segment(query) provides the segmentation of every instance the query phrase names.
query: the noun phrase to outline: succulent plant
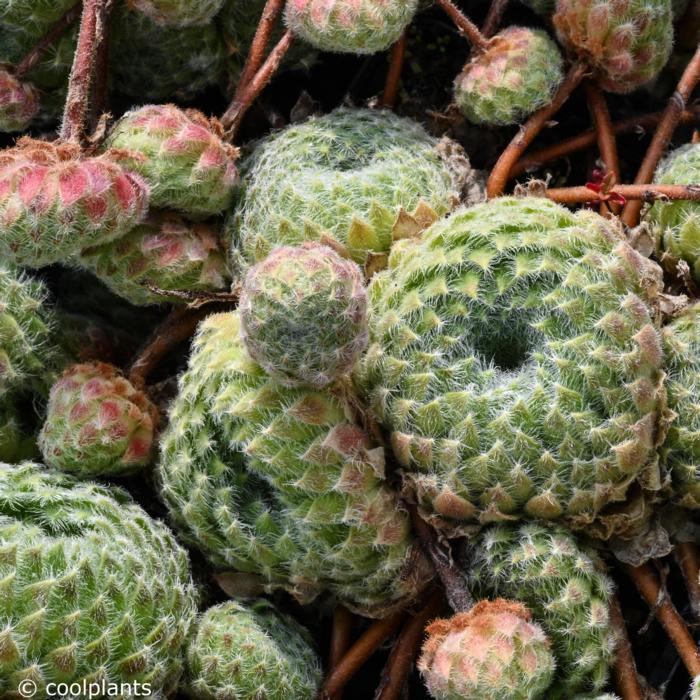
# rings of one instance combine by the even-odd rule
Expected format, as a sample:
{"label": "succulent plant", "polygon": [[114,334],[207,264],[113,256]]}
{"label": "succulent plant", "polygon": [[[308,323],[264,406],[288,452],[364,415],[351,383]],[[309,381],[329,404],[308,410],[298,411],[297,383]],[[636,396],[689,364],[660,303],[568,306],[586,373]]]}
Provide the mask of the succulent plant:
{"label": "succulent plant", "polygon": [[148,289],[147,282],[164,291],[217,291],[225,289],[230,281],[227,257],[223,249],[217,228],[213,225],[204,223],[191,223],[174,214],[154,213],[142,224],[137,226],[122,238],[84,250],[80,257],[81,264],[94,272],[112,291],[136,305],[161,304],[168,301],[179,302],[179,298],[163,296]]}
{"label": "succulent plant", "polygon": [[83,248],[99,242],[118,238],[140,222],[146,213],[148,202],[148,187],[139,176],[127,171],[106,156],[82,158],[75,144],[38,141],[23,137],[15,146],[0,153],[0,252],[5,259],[27,267],[39,267],[59,261],[68,262]]}
{"label": "succulent plant", "polygon": [[401,211],[413,212],[420,205],[433,211],[433,216],[447,213],[456,204],[455,175],[439,154],[437,141],[430,137],[419,124],[386,111],[340,108],[328,115],[311,119],[269,136],[261,142],[244,165],[243,191],[238,207],[229,224],[234,242],[239,246],[238,254],[249,263],[260,261],[277,245],[295,245],[305,240],[319,240],[324,236],[334,239],[349,250],[356,261],[364,262],[369,252],[388,252]]}
{"label": "succulent plant", "polygon": [[225,0],[129,0],[129,7],[145,14],[154,22],[159,25],[183,27],[194,25],[202,25],[210,22],[223,6]]}
{"label": "succulent plant", "polygon": [[540,626],[532,622],[529,610],[519,602],[498,600],[482,600],[466,613],[459,613],[451,618],[433,621],[426,629],[427,636],[418,665],[429,692],[435,700],[478,700],[503,697],[513,700],[536,700],[543,697],[553,678],[555,666],[548,639]]}
{"label": "succulent plant", "polygon": [[31,83],[18,80],[13,74],[6,70],[0,68],[0,131],[7,132],[21,131],[27,128],[34,118],[39,110],[39,93]]}
{"label": "succulent plant", "polygon": [[112,84],[119,92],[139,100],[189,100],[206,88],[219,83],[226,67],[226,51],[221,35],[212,22],[202,26],[180,27],[164,27],[155,23],[142,13],[130,10],[124,5],[115,8],[110,45],[110,65]]}
{"label": "succulent plant", "polygon": [[4,399],[8,393],[25,390],[35,385],[42,385],[43,375],[48,375],[56,365],[57,351],[52,339],[56,321],[54,312],[47,302],[48,293],[43,283],[3,264],[0,268],[0,399]]}
{"label": "succulent plant", "polygon": [[466,568],[475,592],[482,596],[502,596],[519,600],[531,611],[533,616],[542,626],[551,641],[557,667],[556,684],[547,694],[547,700],[567,699],[578,693],[598,693],[605,687],[613,660],[616,637],[608,612],[613,592],[613,584],[603,571],[603,565],[593,550],[582,547],[564,527],[543,523],[497,524],[485,529],[468,547],[470,554]]}
{"label": "succulent plant", "polygon": [[672,12],[669,0],[617,0],[613,3],[606,0],[558,0],[553,19],[557,34],[562,44],[585,59],[597,73],[601,87],[611,92],[626,93],[651,80],[659,73],[669,58],[673,41]]}
{"label": "succulent plant", "polygon": [[311,700],[317,695],[321,680],[321,668],[309,635],[293,618],[278,611],[272,603],[262,599],[248,604],[232,600],[209,608],[199,621],[196,633],[190,641],[187,654],[187,685],[191,696],[203,700],[220,700],[224,698],[235,698],[239,700]]}
{"label": "succulent plant", "polygon": [[172,208],[194,217],[204,217],[220,213],[231,205],[237,177],[237,170],[234,163],[238,152],[236,148],[223,141],[221,126],[217,120],[208,118],[196,110],[184,110],[172,105],[148,105],[126,113],[113,127],[105,144],[105,149],[118,149],[120,163],[143,176],[150,186],[150,202],[153,207]]}
{"label": "succulent plant", "polygon": [[675,419],[671,424],[667,438],[662,448],[665,462],[671,474],[675,499],[685,508],[700,509],[700,403],[698,399],[700,388],[700,305],[692,304],[662,330],[668,376],[667,385],[669,408],[675,413]]}
{"label": "succulent plant", "polygon": [[319,50],[345,53],[370,54],[387,49],[398,39],[417,11],[419,0],[290,0],[286,3],[285,18],[287,26],[297,35]]}
{"label": "succulent plant", "polygon": [[330,248],[309,241],[298,247],[287,246],[275,248],[267,258],[250,269],[243,285],[240,301],[240,310],[244,343],[251,357],[271,375],[286,385],[306,384],[316,388],[321,388],[340,376],[349,374],[367,345],[367,297],[362,272],[354,262],[342,258]]}
{"label": "succulent plant", "polygon": [[39,446],[48,465],[83,478],[106,476],[119,476],[133,472],[147,465],[153,457],[156,424],[158,416],[157,410],[142,391],[137,389],[112,366],[101,362],[74,365],[68,368],[51,389],[45,422],[39,437]]}
{"label": "succulent plant", "polygon": [[179,395],[171,405],[169,428],[163,437],[160,469],[161,493],[182,536],[205,553],[217,569],[231,569],[259,576],[268,589],[285,588],[305,602],[328,590],[362,614],[380,616],[416,597],[426,579],[425,564],[414,547],[407,516],[385,482],[383,453],[351,418],[348,403],[338,393],[286,388],[272,379],[249,357],[240,338],[240,320],[236,313],[211,315],[200,324],[187,371],[181,378]]}
{"label": "succulent plant", "polygon": [[[687,261],[691,273],[696,281],[700,281],[700,204],[694,201],[674,201],[656,202],[649,211],[648,218],[655,229],[661,255],[660,260],[672,273],[676,271],[677,262]],[[687,144],[671,152],[658,168],[654,177],[655,183],[689,185],[700,183],[700,144]]]}
{"label": "succulent plant", "polygon": [[175,689],[182,671],[185,644],[196,617],[196,594],[189,574],[187,557],[166,528],[133,503],[125,491],[77,482],[69,477],[27,462],[19,465],[0,464],[0,578],[3,582],[0,611],[3,624],[0,663],[0,695],[11,697],[22,681],[34,681],[37,699],[47,697],[47,683],[92,682],[150,684],[153,696],[165,696]]}
{"label": "succulent plant", "polygon": [[558,48],[544,31],[518,27],[509,27],[492,38],[485,52],[476,54],[465,66],[454,85],[456,103],[469,120],[477,124],[498,125],[515,124],[550,102],[552,96],[562,80],[562,58]]}
{"label": "succulent plant", "polygon": [[[603,536],[638,528],[649,512],[636,501],[633,511],[620,508],[632,484],[641,483],[649,492],[660,488],[656,451],[657,429],[665,403],[660,335],[651,305],[662,287],[661,269],[631,248],[618,226],[590,211],[571,212],[541,197],[504,197],[457,212],[430,227],[419,241],[403,241],[393,247],[388,270],[375,276],[370,286],[370,346],[355,374],[357,385],[378,421],[390,432],[395,455],[405,470],[405,484],[434,524],[449,529],[474,521],[487,522],[524,517],[559,519]],[[608,514],[604,507],[617,504]]]}

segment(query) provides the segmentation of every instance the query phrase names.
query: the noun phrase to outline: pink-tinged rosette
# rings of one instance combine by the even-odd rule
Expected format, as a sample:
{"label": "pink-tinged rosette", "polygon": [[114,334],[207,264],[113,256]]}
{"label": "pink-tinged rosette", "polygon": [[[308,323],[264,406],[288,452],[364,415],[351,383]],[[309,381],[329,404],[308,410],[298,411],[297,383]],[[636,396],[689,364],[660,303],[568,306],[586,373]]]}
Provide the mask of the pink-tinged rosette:
{"label": "pink-tinged rosette", "polygon": [[238,174],[235,162],[238,156],[238,149],[224,141],[222,127],[216,119],[210,119],[197,110],[184,110],[172,105],[149,105],[126,113],[114,126],[107,139],[106,147],[117,151],[119,162],[143,176],[151,188],[151,205],[159,208],[174,209],[193,217],[205,217],[218,214],[228,209],[232,203]]}
{"label": "pink-tinged rosette", "polygon": [[39,444],[46,464],[81,477],[118,476],[133,472],[145,466],[151,461],[155,444],[155,433],[158,415],[156,409],[143,392],[137,389],[112,365],[98,362],[70,366],[51,389],[46,420],[39,437]]}
{"label": "pink-tinged rosette", "polygon": [[81,157],[79,147],[73,144],[45,142],[23,137],[14,148],[0,152],[0,256],[19,265],[35,268],[58,262],[70,261],[85,247],[117,238],[125,234],[145,217],[148,205],[148,186],[141,177],[127,170],[107,156]]}
{"label": "pink-tinged rosette", "polygon": [[174,213],[153,213],[147,220],[120,239],[87,249],[81,253],[81,263],[93,272],[114,292],[136,305],[149,305],[182,301],[177,296],[170,297],[150,290],[148,284],[165,292],[182,290],[212,292],[224,290],[230,283],[227,258],[217,227],[208,223],[190,223]]}
{"label": "pink-tinged rosette", "polygon": [[419,0],[289,0],[286,4],[286,12],[285,17],[287,25],[293,32],[318,49],[325,51],[346,53],[367,54],[385,50],[397,41],[417,10]]}
{"label": "pink-tinged rosette", "polygon": [[6,70],[0,68],[0,131],[5,132],[23,131],[28,127],[39,111],[40,103],[38,90],[30,83],[18,80],[13,74]]}
{"label": "pink-tinged rosette", "polygon": [[506,28],[491,40],[486,51],[477,54],[467,63],[455,82],[455,101],[463,113],[474,123],[489,125],[505,125],[518,123],[548,103],[561,82],[563,60],[557,45],[544,31],[514,26]]}
{"label": "pink-tinged rosette", "polygon": [[606,90],[618,93],[626,93],[651,80],[659,73],[669,58],[673,41],[672,10],[670,0],[558,0],[553,20],[559,39],[563,45],[586,60],[597,73],[600,85]]}
{"label": "pink-tinged rosette", "polygon": [[448,619],[435,620],[427,628],[427,637],[418,666],[430,693],[435,700],[483,700],[487,698],[507,698],[511,700],[533,700],[546,697],[546,691],[553,679],[555,664],[548,639],[540,626],[530,621],[530,612],[520,602],[498,599],[493,601],[482,600],[466,613],[459,613]]}

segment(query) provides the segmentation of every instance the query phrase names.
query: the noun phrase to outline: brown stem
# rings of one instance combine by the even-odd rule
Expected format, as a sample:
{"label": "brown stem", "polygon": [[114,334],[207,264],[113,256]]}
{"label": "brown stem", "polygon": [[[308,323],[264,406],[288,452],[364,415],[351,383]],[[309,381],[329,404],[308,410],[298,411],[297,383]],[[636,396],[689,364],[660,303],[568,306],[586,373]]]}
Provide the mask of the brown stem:
{"label": "brown stem", "polygon": [[[635,179],[634,184],[646,184],[651,182],[656,168],[673,135],[692,92],[700,79],[700,44],[684,72],[665,110]],[[625,207],[621,216],[624,223],[630,227],[635,226],[638,222],[642,204],[638,202],[630,202]]]}
{"label": "brown stem", "polygon": [[689,596],[692,611],[697,620],[700,622],[700,548],[693,542],[678,542],[675,547],[675,557],[683,576]]}
{"label": "brown stem", "polygon": [[411,667],[418,653],[423,638],[424,630],[429,621],[438,615],[444,603],[444,594],[440,591],[433,592],[425,606],[405,624],[385,666],[382,673],[379,687],[375,696],[375,700],[398,700],[407,680]]}
{"label": "brown stem", "polygon": [[503,192],[509,179],[512,168],[545,125],[559,110],[586,75],[588,68],[585,63],[577,62],[572,65],[550,104],[536,112],[521,128],[499,158],[492,171],[487,183],[487,194],[489,198],[500,196]]}
{"label": "brown stem", "polygon": [[382,98],[380,103],[382,107],[393,108],[396,102],[398,96],[400,80],[405,58],[406,48],[406,32],[404,32],[400,38],[394,45],[391,52],[389,68]]}
{"label": "brown stem", "polygon": [[435,568],[445,591],[448,602],[455,612],[465,612],[472,608],[475,602],[464,577],[459,570],[455,567],[450,554],[438,541],[436,531],[421,518],[415,505],[411,504],[405,504],[411,515],[413,526],[423,549]]}
{"label": "brown stem", "polygon": [[649,563],[635,567],[623,565],[624,570],[628,574],[671,640],[692,678],[700,674],[700,657],[694,641],[683,619],[679,614]]}
{"label": "brown stem", "polygon": [[613,671],[616,687],[623,700],[644,700],[644,694],[639,678],[625,622],[618,599],[614,596],[610,605],[610,619],[616,634],[617,642]]}
{"label": "brown stem", "polygon": [[82,140],[86,126],[86,118],[88,111],[89,94],[94,72],[96,51],[100,42],[97,33],[97,19],[105,4],[106,0],[84,0],[78,42],[69,80],[68,91],[60,134],[61,140],[78,142]]}
{"label": "brown stem", "polygon": [[503,16],[508,5],[509,0],[492,0],[487,16],[481,28],[481,32],[484,37],[489,38],[493,36],[497,31],[501,23]]}
{"label": "brown stem", "polygon": [[63,34],[77,19],[80,15],[81,9],[81,3],[77,1],[77,4],[68,10],[49,30],[23,59],[19,63],[15,69],[15,77],[20,78],[30,71],[37,65],[47,48]]}
{"label": "brown stem", "polygon": [[629,201],[652,202],[661,199],[700,201],[700,185],[616,185],[609,188],[604,192],[598,192],[586,186],[579,186],[547,189],[543,194],[548,198],[556,202],[564,204],[576,204],[601,201],[605,201],[610,195],[619,195]]}
{"label": "brown stem", "polygon": [[270,53],[266,60],[249,83],[245,85],[238,99],[234,98],[221,120],[224,127],[227,131],[227,137],[230,142],[234,140],[243,118],[248,109],[272,78],[295,39],[291,31],[287,31]]}
{"label": "brown stem", "polygon": [[[519,160],[512,169],[510,176],[516,177],[541,166],[548,162],[556,160],[593,146],[597,140],[596,130],[590,130],[556,144],[534,151],[527,156]],[[658,124],[662,116],[663,112],[656,112],[620,121],[613,124],[612,130],[614,135],[626,134],[641,129],[646,129],[654,127]],[[681,123],[692,123],[700,119],[700,105],[694,105],[683,111],[680,119]]]}
{"label": "brown stem", "polygon": [[[352,621],[352,615],[348,609],[341,605],[337,605],[334,610],[333,617],[333,621],[328,668],[331,671],[337,667],[350,646],[351,641]],[[330,700],[341,700],[342,696],[342,690],[336,693]]]}
{"label": "brown stem", "polygon": [[142,389],[146,386],[147,377],[172,348],[191,337],[195,332],[200,321],[212,312],[211,305],[198,308],[178,307],[172,310],[166,319],[157,326],[148,342],[131,366],[128,374],[130,382],[136,387]]}
{"label": "brown stem", "polygon": [[[606,99],[600,87],[594,81],[588,80],[584,82],[589,110],[595,129],[600,156],[605,166],[606,173],[611,179],[612,184],[617,184],[621,181],[618,153],[615,137],[612,127],[612,122]],[[618,213],[619,208],[616,204],[612,208],[613,213]],[[601,213],[604,213],[605,203],[601,203]]]}
{"label": "brown stem", "polygon": [[94,129],[106,107],[107,99],[109,52],[109,37],[112,13],[114,8],[114,0],[106,0],[97,18],[96,30],[99,41],[95,61],[94,85],[91,108],[91,124]]}
{"label": "brown stem", "polygon": [[389,617],[374,622],[350,648],[336,667],[330,671],[320,691],[320,699],[327,700],[336,696],[347,684],[355,674],[383,643],[393,634],[397,631],[405,617],[405,612],[401,611]]}
{"label": "brown stem", "polygon": [[436,0],[436,4],[441,7],[452,20],[459,30],[468,40],[472,44],[473,50],[482,52],[485,51],[488,45],[488,39],[484,36],[476,25],[470,20],[455,6],[451,0]]}
{"label": "brown stem", "polygon": [[263,62],[266,49],[279,16],[285,3],[284,0],[267,0],[259,21],[258,25],[241,73],[238,82],[233,101],[239,101],[244,89],[253,78],[260,68]]}

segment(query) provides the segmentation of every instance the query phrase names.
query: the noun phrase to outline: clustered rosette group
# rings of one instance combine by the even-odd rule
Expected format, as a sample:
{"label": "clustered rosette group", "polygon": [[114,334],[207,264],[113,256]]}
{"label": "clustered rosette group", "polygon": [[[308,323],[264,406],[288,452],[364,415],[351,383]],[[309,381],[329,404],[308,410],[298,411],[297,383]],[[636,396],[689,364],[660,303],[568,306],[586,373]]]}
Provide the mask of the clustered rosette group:
{"label": "clustered rosette group", "polygon": [[[158,103],[128,109],[88,151],[71,142],[22,136],[0,155],[0,698],[10,697],[22,681],[34,682],[41,696],[51,682],[148,683],[158,698],[182,691],[195,700],[312,700],[323,681],[320,658],[306,629],[274,603],[282,591],[303,605],[337,602],[364,617],[382,618],[420,603],[436,575],[412,528],[409,506],[454,547],[455,565],[480,601],[430,625],[417,668],[435,700],[604,698],[617,640],[609,612],[614,590],[602,552],[608,541],[637,537],[660,509],[700,510],[700,315],[694,303],[667,316],[663,272],[684,263],[700,283],[700,204],[660,201],[648,210],[659,263],[635,249],[617,222],[588,210],[573,212],[537,195],[485,200],[481,179],[459,145],[387,110],[342,107],[269,134],[240,156],[218,120],[193,109]],[[231,46],[249,47],[264,2],[231,0],[128,0],[114,8],[112,86],[135,99],[184,101],[242,67]],[[666,0],[527,2],[547,16],[569,57],[587,61],[606,91],[628,92],[655,77],[668,60],[672,36],[672,9]],[[472,53],[454,84],[454,102],[477,125],[515,125],[549,102],[562,80],[564,60],[555,41],[543,30],[509,26]],[[50,91],[62,91],[75,43],[72,29],[55,40],[54,51],[21,76],[12,68],[72,3],[0,0],[0,130],[18,133],[56,117]],[[287,0],[284,23],[303,43],[287,60],[305,60],[315,52],[376,53],[396,43],[422,5],[418,0]],[[239,308],[208,314],[197,329],[187,360],[151,388],[124,368],[143,338],[130,324],[156,307],[236,297]],[[41,268],[58,265],[101,280],[97,303],[117,306],[112,324],[54,302]],[[700,181],[700,144],[672,151],[656,172],[659,184]],[[207,608],[183,545],[189,547],[240,596]],[[155,500],[166,510],[168,526],[148,514]],[[139,503],[112,480],[128,485],[139,479]]]}

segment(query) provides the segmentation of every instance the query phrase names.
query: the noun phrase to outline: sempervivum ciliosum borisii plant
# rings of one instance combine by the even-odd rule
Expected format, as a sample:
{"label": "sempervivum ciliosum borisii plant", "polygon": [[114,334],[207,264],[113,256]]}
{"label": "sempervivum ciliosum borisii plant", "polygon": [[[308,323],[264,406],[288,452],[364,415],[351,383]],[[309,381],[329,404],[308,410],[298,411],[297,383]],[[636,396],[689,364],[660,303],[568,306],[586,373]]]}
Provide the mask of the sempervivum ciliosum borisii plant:
{"label": "sempervivum ciliosum borisii plant", "polygon": [[478,700],[503,697],[513,700],[537,700],[544,697],[553,677],[555,666],[548,639],[540,626],[532,621],[530,613],[520,602],[500,600],[482,600],[468,612],[432,622],[427,628],[427,636],[418,665],[430,693],[435,700]]}
{"label": "sempervivum ciliosum borisii plant", "polygon": [[224,0],[128,0],[129,7],[143,13],[156,23],[162,25],[172,25],[180,27],[206,24],[218,13],[223,5]]}
{"label": "sempervivum ciliosum borisii plant", "polygon": [[700,306],[694,303],[662,330],[668,375],[667,384],[669,408],[676,414],[662,449],[666,463],[670,470],[675,498],[683,507],[695,509],[700,507],[700,320]]}
{"label": "sempervivum ciliosum borisii plant", "polygon": [[362,272],[354,262],[342,258],[330,248],[309,241],[299,247],[285,246],[276,248],[267,258],[250,269],[243,284],[240,305],[243,339],[252,358],[271,375],[287,385],[307,384],[319,388],[350,372],[367,345],[367,296]]}
{"label": "sempervivum ciliosum borisii plant", "polygon": [[268,588],[284,588],[307,602],[325,590],[336,594],[347,605],[376,617],[414,598],[427,578],[424,563],[414,546],[407,517],[385,482],[383,449],[376,447],[364,430],[354,422],[345,400],[337,393],[287,388],[269,377],[248,355],[240,337],[240,322],[236,312],[209,316],[200,326],[187,372],[181,377],[179,394],[171,406],[169,427],[163,437],[160,469],[161,493],[183,537],[206,553],[216,568],[257,574]]}
{"label": "sempervivum ciliosum borisii plant", "polygon": [[562,79],[562,58],[558,48],[544,31],[518,27],[509,27],[493,37],[485,51],[477,54],[468,62],[456,80],[454,87],[456,103],[469,120],[477,124],[502,125],[517,123],[549,102]]}
{"label": "sempervivum ciliosum borisii plant", "polygon": [[218,83],[225,69],[226,61],[226,50],[221,36],[213,22],[198,26],[176,27],[158,25],[143,13],[130,10],[124,2],[115,8],[110,44],[110,73],[114,87],[122,93],[139,100],[190,100],[205,88]]}
{"label": "sempervivum ciliosum borisii plant", "polygon": [[547,694],[547,700],[566,699],[577,693],[599,691],[606,685],[615,647],[615,634],[608,612],[613,592],[613,584],[603,572],[602,564],[593,551],[581,546],[565,528],[552,524],[529,523],[525,524],[497,524],[486,529],[467,547],[469,554],[465,567],[476,592],[483,596],[503,596],[516,599],[525,604],[550,638],[557,666],[556,683]]}
{"label": "sempervivum ciliosum borisii plant", "polygon": [[322,676],[319,660],[313,648],[310,636],[293,618],[278,611],[272,603],[261,599],[250,604],[234,601],[223,603],[208,609],[201,617],[197,629],[188,646],[186,684],[191,696],[201,700],[221,700],[225,698],[240,700],[311,700],[316,697]]}
{"label": "sempervivum ciliosum borisii plant", "polygon": [[639,481],[649,490],[659,489],[655,447],[664,400],[661,341],[650,304],[662,287],[660,268],[633,250],[615,225],[590,211],[573,213],[543,198],[501,198],[454,213],[425,232],[419,242],[407,241],[394,246],[387,271],[375,276],[370,287],[370,347],[358,366],[355,379],[377,419],[390,431],[394,453],[406,470],[405,483],[427,515],[442,527],[526,516],[566,520],[574,527],[589,527],[603,537],[618,529],[632,529],[647,515],[643,500],[623,516],[601,513],[607,504],[624,501],[630,486]]}
{"label": "sempervivum ciliosum borisii plant", "polygon": [[318,49],[325,51],[364,54],[373,53],[387,49],[398,39],[413,17],[418,7],[418,0],[289,0],[286,4],[285,18],[287,26],[297,35]]}
{"label": "sempervivum ciliosum borisii plant", "polygon": [[[688,263],[691,273],[696,281],[700,282],[700,206],[698,202],[678,200],[679,201],[656,202],[649,211],[648,217],[655,229],[658,243],[661,249],[660,261],[672,273],[676,272],[676,265],[682,260]],[[654,179],[656,183],[690,185],[700,183],[700,144],[687,144],[671,152],[658,168]]]}
{"label": "sempervivum ciliosum borisii plant", "polygon": [[113,476],[127,474],[147,465],[152,457],[157,416],[157,410],[142,391],[137,389],[112,366],[104,363],[86,363],[69,367],[51,389],[45,422],[39,438],[42,453],[47,464],[82,477]]}
{"label": "sempervivum ciliosum borisii plant", "polygon": [[0,69],[0,131],[7,132],[21,131],[27,128],[39,111],[39,93],[31,83],[20,81],[7,70]]}
{"label": "sempervivum ciliosum borisii plant", "polygon": [[651,80],[660,72],[670,56],[673,34],[671,4],[668,0],[558,0],[553,20],[560,41],[567,47],[587,60],[598,75],[600,86],[611,92],[626,93]]}
{"label": "sempervivum ciliosum borisii plant", "polygon": [[119,239],[81,251],[80,263],[93,272],[115,293],[136,305],[150,305],[179,300],[152,291],[146,286],[148,282],[163,291],[219,291],[225,289],[230,281],[227,256],[223,249],[217,227],[206,223],[190,223],[175,214],[153,212],[146,221]]}
{"label": "sempervivum ciliosum borisii plant", "polygon": [[164,525],[152,519],[121,490],[101,488],[26,462],[15,466],[0,464],[0,614],[2,620],[0,666],[0,696],[12,697],[24,679],[36,683],[36,697],[47,697],[47,684],[61,682],[131,683],[150,684],[153,696],[166,696],[175,690],[184,667],[184,645],[195,624],[196,596],[189,572],[187,556]]}
{"label": "sempervivum ciliosum borisii plant", "polygon": [[47,302],[47,291],[43,283],[13,269],[8,267],[0,266],[0,398],[10,392],[24,389],[35,382],[40,382],[42,377],[56,364],[57,352],[51,341],[55,325],[55,315]]}
{"label": "sempervivum ciliosum borisii plant", "polygon": [[172,105],[148,105],[126,113],[112,128],[105,145],[119,151],[119,159],[125,166],[143,176],[150,186],[150,202],[153,207],[172,208],[191,216],[204,217],[220,213],[230,206],[237,177],[235,162],[238,153],[237,149],[223,141],[221,126],[217,120],[208,118],[196,110],[184,110]]}
{"label": "sempervivum ciliosum borisii plant", "polygon": [[0,253],[5,259],[24,266],[39,267],[61,261],[69,261],[84,247],[116,238],[126,233],[144,218],[148,204],[148,187],[141,177],[124,169],[107,155],[83,158],[75,144],[44,142],[22,137],[15,147],[0,152]]}
{"label": "sempervivum ciliosum borisii plant", "polygon": [[432,219],[453,209],[458,197],[456,182],[460,174],[453,172],[440,154],[437,141],[428,135],[419,124],[386,111],[341,108],[325,116],[313,118],[268,137],[261,142],[244,165],[246,171],[240,205],[230,221],[233,240],[238,246],[237,254],[249,263],[263,260],[275,245],[294,245],[308,239],[319,239],[325,235],[344,245],[358,262],[364,262],[369,252],[388,252],[401,213],[413,212],[418,208],[431,211]]}

